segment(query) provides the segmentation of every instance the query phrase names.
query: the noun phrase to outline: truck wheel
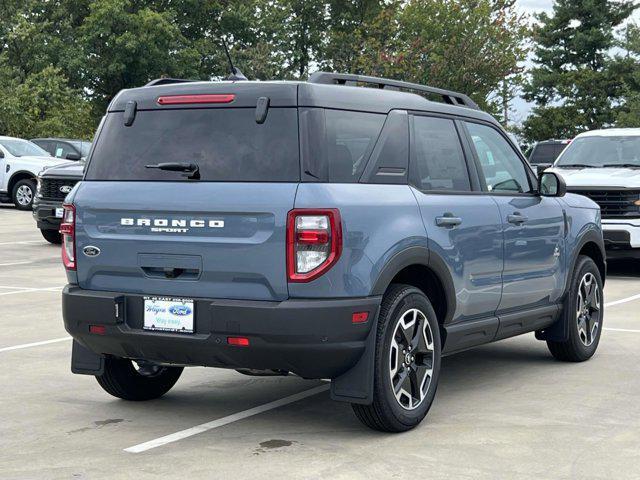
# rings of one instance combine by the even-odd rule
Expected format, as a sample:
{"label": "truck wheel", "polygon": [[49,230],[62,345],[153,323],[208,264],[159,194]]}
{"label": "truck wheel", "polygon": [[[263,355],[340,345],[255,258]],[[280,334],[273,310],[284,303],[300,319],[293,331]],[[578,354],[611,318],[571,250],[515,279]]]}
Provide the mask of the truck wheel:
{"label": "truck wheel", "polygon": [[18,210],[31,210],[36,191],[36,184],[34,180],[30,179],[24,179],[17,182],[14,186],[12,192],[12,201]]}
{"label": "truck wheel", "polygon": [[566,301],[561,321],[567,322],[569,334],[567,341],[559,342],[547,340],[547,345],[552,355],[558,360],[572,362],[581,362],[587,360],[593,356],[598,346],[602,329],[603,316],[604,312],[603,289],[601,276],[596,264],[590,257],[580,256],[577,262],[571,282],[569,295]]}
{"label": "truck wheel", "polygon": [[55,244],[60,244],[62,243],[62,239],[61,235],[58,231],[49,229],[40,229],[41,233],[44,238],[50,243]]}
{"label": "truck wheel", "polygon": [[104,361],[104,373],[96,378],[101,387],[109,394],[122,399],[134,401],[141,401],[155,399],[167,393],[175,384],[183,371],[183,367],[166,367],[140,361],[136,362],[137,368],[131,360],[113,357],[106,357]]}
{"label": "truck wheel", "polygon": [[409,430],[419,424],[426,415],[433,401],[436,391],[440,367],[441,347],[439,327],[434,310],[427,297],[419,289],[406,285],[392,284],[382,300],[377,331],[375,362],[373,403],[369,405],[352,404],[352,408],[361,422],[373,429],[386,432],[400,432]]}

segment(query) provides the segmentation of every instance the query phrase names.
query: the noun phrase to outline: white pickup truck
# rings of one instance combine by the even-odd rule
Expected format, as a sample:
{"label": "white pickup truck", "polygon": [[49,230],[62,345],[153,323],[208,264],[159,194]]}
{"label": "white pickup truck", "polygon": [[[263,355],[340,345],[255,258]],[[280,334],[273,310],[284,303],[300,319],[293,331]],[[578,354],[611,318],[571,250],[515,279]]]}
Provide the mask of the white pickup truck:
{"label": "white pickup truck", "polygon": [[627,129],[610,129],[590,131],[579,135],[566,147],[550,169],[563,177],[566,183],[568,191],[586,196],[600,205],[604,239],[608,258],[640,258],[640,127]]}
{"label": "white pickup truck", "polygon": [[39,172],[46,168],[70,162],[53,157],[47,152],[33,143],[19,138],[0,136],[0,202],[14,203],[19,210],[30,210],[36,193],[36,178]]}

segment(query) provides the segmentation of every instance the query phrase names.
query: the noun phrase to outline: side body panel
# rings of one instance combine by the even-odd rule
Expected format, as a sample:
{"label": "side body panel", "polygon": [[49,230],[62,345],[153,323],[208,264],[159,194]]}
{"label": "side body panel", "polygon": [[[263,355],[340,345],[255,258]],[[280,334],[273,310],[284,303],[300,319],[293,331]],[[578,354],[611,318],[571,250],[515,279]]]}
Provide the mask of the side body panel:
{"label": "side body panel", "polygon": [[396,254],[412,247],[422,247],[426,250],[428,243],[416,200],[408,185],[337,184],[301,183],[298,189],[294,208],[339,208],[343,223],[343,249],[340,259],[326,274],[308,283],[289,283],[289,295],[294,298],[326,298],[368,296],[373,294],[374,286],[383,269]]}
{"label": "side body panel", "polygon": [[[455,289],[455,311],[450,317],[452,323],[462,322],[476,318],[493,315],[500,301],[502,288],[503,248],[502,228],[497,206],[490,196],[467,194],[426,194],[414,189],[420,208],[427,233],[430,251],[444,260]],[[459,218],[461,222],[458,227],[437,226],[437,218],[450,216]]]}
{"label": "side body panel", "polygon": [[[557,303],[563,294],[565,273],[563,266],[564,238],[564,217],[558,199],[531,195],[515,196],[494,195],[494,199],[498,204],[504,228],[505,250],[503,282],[503,294],[499,309],[500,313]],[[508,218],[515,213],[527,218],[522,224],[509,223]]]}

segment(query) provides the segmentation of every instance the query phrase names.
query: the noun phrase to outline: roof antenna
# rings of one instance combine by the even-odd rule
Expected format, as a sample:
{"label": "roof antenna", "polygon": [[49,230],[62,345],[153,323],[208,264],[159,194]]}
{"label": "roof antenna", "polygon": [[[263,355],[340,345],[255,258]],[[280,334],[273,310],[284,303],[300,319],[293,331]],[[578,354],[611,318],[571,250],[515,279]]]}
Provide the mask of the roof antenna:
{"label": "roof antenna", "polygon": [[234,67],[233,62],[228,49],[227,44],[224,38],[222,38],[222,41],[227,58],[230,66],[231,72],[227,80],[234,81],[247,81],[247,78],[238,68]]}

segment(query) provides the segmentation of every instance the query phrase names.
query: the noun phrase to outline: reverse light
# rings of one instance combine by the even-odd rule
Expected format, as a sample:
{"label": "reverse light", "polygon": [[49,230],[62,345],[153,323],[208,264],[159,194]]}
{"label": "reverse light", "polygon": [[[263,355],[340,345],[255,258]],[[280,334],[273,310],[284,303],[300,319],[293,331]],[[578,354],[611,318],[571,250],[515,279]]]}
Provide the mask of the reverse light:
{"label": "reverse light", "polygon": [[76,214],[74,205],[70,204],[63,204],[63,216],[61,225],[59,230],[62,236],[62,260],[66,269],[71,270],[76,270],[75,251],[75,218]]}
{"label": "reverse light", "polygon": [[195,94],[193,95],[175,95],[158,97],[157,102],[160,105],[169,105],[192,104],[221,104],[234,102],[235,94]]}
{"label": "reverse light", "polygon": [[289,212],[287,222],[287,267],[289,282],[308,282],[323,274],[335,264],[340,256],[342,248],[342,231],[340,215],[338,209],[295,209]]}

